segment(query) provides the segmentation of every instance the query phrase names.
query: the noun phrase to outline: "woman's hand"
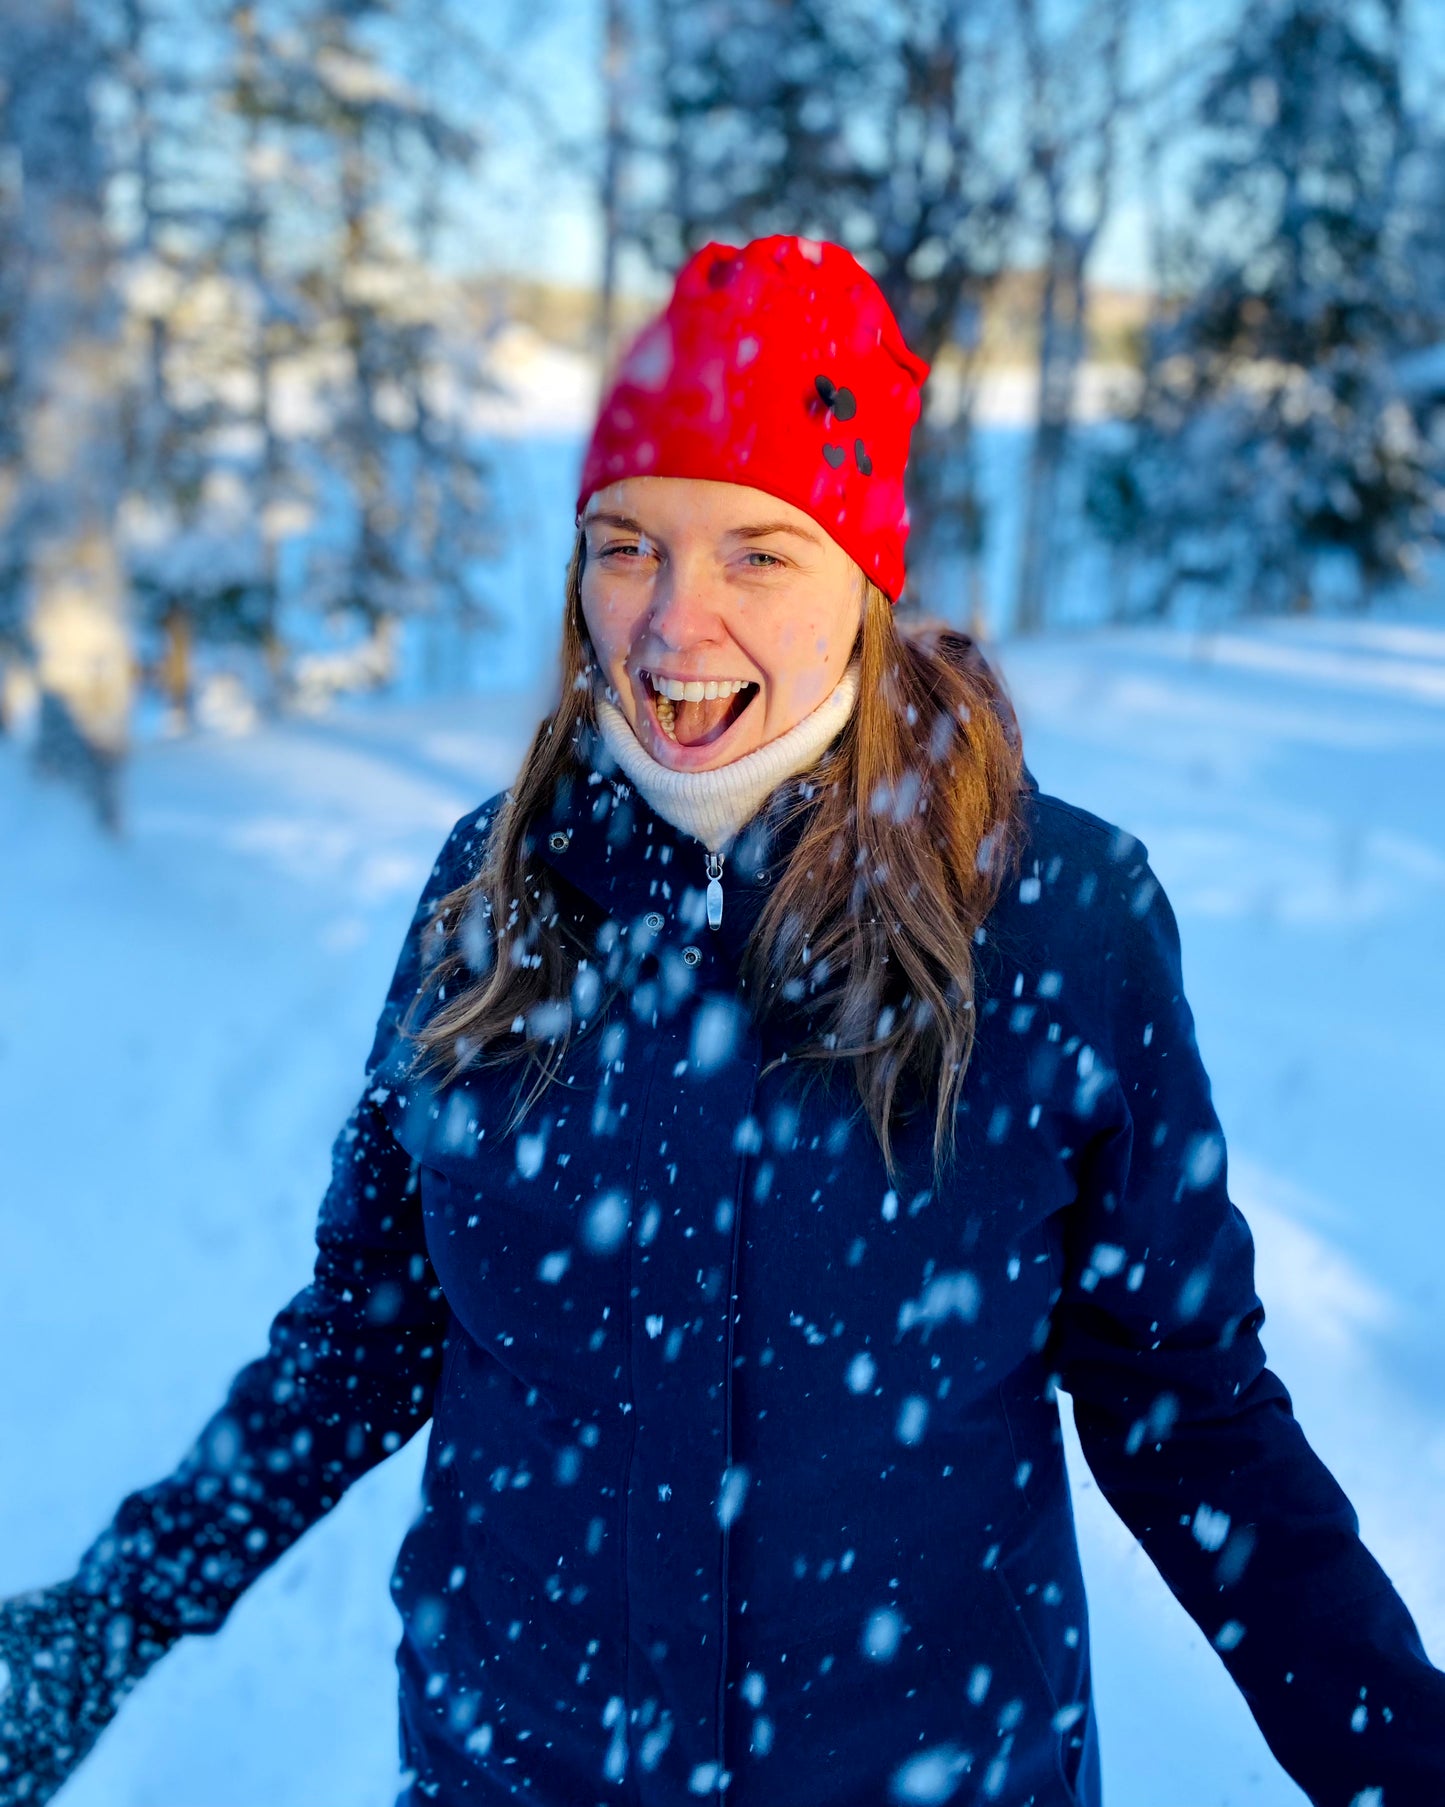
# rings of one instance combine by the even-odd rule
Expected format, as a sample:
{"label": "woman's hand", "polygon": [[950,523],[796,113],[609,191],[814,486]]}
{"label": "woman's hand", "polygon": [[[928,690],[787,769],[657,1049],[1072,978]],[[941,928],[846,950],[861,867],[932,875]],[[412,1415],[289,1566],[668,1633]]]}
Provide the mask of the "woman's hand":
{"label": "woman's hand", "polygon": [[0,1601],[0,1807],[44,1807],[88,1752],[127,1694],[181,1635],[121,1609],[67,1581]]}

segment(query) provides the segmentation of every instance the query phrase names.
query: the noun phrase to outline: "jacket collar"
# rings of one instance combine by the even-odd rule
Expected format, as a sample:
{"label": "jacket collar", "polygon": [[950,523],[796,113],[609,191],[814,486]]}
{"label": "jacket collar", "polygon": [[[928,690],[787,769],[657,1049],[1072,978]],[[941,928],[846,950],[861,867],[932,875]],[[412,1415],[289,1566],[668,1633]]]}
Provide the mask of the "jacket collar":
{"label": "jacket collar", "polygon": [[[657,912],[692,940],[713,939],[704,917],[709,855],[704,843],[661,817],[615,764],[598,731],[588,725],[579,732],[577,767],[562,778],[550,802],[534,819],[528,834],[535,856],[616,920],[626,923]],[[723,920],[716,939],[721,950],[739,954],[804,826],[807,810],[783,820],[808,781],[806,771],[780,785],[738,834],[723,861]]]}
{"label": "jacket collar", "polygon": [[[586,723],[578,733],[576,768],[562,778],[549,804],[534,818],[528,836],[537,857],[614,919],[626,924],[655,912],[697,940],[711,937],[704,914],[709,854],[702,842],[661,817],[617,767],[598,730]],[[782,783],[737,836],[723,863],[724,912],[717,945],[738,956],[807,821],[806,807],[785,820],[809,780],[806,771]],[[1021,772],[1024,791],[1037,795],[1039,784],[1025,763]]]}

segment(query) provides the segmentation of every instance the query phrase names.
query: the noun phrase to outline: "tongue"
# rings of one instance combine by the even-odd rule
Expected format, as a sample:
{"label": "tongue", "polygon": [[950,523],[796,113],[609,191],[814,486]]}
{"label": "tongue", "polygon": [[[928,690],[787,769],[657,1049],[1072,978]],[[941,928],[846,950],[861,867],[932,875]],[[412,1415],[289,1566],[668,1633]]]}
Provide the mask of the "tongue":
{"label": "tongue", "polygon": [[695,745],[705,742],[723,730],[738,700],[737,696],[729,695],[700,701],[681,701],[674,705],[674,732],[679,743],[685,745]]}

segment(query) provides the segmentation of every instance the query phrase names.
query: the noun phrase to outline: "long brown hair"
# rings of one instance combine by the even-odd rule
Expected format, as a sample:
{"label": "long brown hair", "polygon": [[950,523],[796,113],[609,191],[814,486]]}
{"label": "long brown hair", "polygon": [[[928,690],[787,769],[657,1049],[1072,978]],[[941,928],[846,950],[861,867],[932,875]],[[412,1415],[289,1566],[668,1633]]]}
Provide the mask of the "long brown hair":
{"label": "long brown hair", "polygon": [[[910,1075],[933,1100],[934,1173],[953,1150],[954,1111],[976,1033],[974,936],[1016,866],[1022,842],[1022,752],[1017,720],[1003,684],[968,636],[930,622],[903,631],[885,594],[868,582],[858,639],[859,681],[856,707],[833,745],[795,790],[784,820],[802,816],[800,833],[747,944],[740,977],[756,1016],[808,995],[823,1018],[818,1037],[788,1050],[789,1062],[847,1063],[890,1172],[900,1089]],[[596,953],[571,933],[551,891],[548,869],[533,857],[528,830],[564,777],[580,771],[579,737],[594,723],[594,659],[582,612],[581,579],[586,545],[580,533],[567,572],[559,702],[540,724],[495,822],[479,872],[435,905],[429,979],[439,1004],[417,1033],[421,1071],[441,1069],[444,1084],[471,1066],[528,1061],[535,1081],[514,1112],[513,1126],[560,1071],[572,1030],[597,1014]]]}

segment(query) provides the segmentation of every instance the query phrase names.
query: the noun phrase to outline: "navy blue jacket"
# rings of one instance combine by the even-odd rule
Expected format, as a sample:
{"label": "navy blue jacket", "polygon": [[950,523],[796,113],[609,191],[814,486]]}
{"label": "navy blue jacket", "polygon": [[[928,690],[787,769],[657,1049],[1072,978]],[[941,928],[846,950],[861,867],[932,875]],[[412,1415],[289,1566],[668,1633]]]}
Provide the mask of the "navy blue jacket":
{"label": "navy blue jacket", "polygon": [[422,1509],[395,1563],[405,1807],[530,1800],[542,1807],[674,1807],[723,1797],[735,1807],[879,1807],[905,1801],[1096,1807],[1101,1795],[1085,1607],[1054,1389],[1066,1388],[1096,1481],[1220,1655],[1278,1757],[1318,1806],[1438,1807],[1445,1799],[1445,1676],[1430,1666],[1408,1611],[1361,1540],[1351,1504],[1308,1444],[1262,1351],[1250,1232],[1227,1194],[1225,1146],[1183,992],[1176,919],[1137,838],[1028,784],[1025,858],[978,938],[980,1024],[958,1111],[958,1163],[934,1190],[926,1112],[903,1125],[894,1185],[850,1090],[783,1059],[804,1018],[753,1019],[739,990],[738,958],[788,846],[773,802],[728,859],[721,927],[705,923],[703,848],[656,816],[619,776],[595,769],[566,785],[533,837],[563,919],[594,951],[573,1000],[587,1025],[519,1133],[504,1133],[518,1070],[475,1071],[448,1089],[417,1078],[399,1020],[419,987],[430,904],[476,869],[499,798],[456,824],[422,896],[376,1031],[364,1091],[336,1142],[312,1285],[290,1302],[177,1473],[127,1498],[81,1572],[169,1625],[213,1631],[245,1587],[366,1470],[432,1418]]}

